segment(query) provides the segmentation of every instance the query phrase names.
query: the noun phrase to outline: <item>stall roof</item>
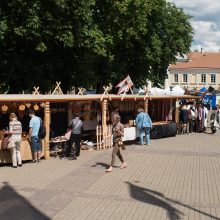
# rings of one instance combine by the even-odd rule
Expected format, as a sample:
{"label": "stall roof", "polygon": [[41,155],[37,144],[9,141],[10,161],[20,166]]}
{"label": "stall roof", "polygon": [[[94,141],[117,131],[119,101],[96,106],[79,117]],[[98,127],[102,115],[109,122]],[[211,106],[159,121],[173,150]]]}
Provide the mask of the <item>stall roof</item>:
{"label": "stall roof", "polygon": [[[45,101],[52,102],[61,102],[80,101],[99,100],[103,97],[105,99],[117,100],[121,100],[122,96],[121,95],[117,95],[111,94],[103,96],[102,94],[84,95],[73,95],[69,94],[57,95],[44,95],[42,94],[38,95],[26,94],[3,94],[1,95],[0,96],[0,102],[47,102]],[[152,96],[147,96],[147,98],[150,99],[197,99],[201,97],[187,95],[178,96],[174,95],[164,95],[156,96],[158,95],[154,95]],[[123,100],[134,100],[134,98],[137,100],[143,100],[146,96],[144,95],[134,95],[136,96],[130,95],[125,95]]]}

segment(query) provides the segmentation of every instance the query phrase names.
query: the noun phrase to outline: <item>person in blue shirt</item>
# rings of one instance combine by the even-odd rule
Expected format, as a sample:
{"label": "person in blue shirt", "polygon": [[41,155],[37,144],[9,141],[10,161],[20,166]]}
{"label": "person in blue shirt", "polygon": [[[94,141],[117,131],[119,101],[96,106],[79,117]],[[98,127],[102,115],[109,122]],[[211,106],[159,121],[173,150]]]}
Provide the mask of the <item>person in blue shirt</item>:
{"label": "person in blue shirt", "polygon": [[146,113],[142,107],[139,107],[138,110],[138,114],[135,121],[136,123],[137,129],[138,127],[140,138],[140,142],[142,146],[144,143],[144,134],[146,137],[146,145],[149,146],[150,142],[150,130],[152,127],[152,123],[151,119],[147,113]]}
{"label": "person in blue shirt", "polygon": [[31,109],[30,108],[28,112],[31,119],[29,125],[29,134],[31,138],[31,143],[32,151],[34,158],[33,162],[35,163],[39,163],[40,162],[41,154],[41,147],[40,140],[38,136],[39,131],[41,122],[39,117],[35,116],[35,111]]}

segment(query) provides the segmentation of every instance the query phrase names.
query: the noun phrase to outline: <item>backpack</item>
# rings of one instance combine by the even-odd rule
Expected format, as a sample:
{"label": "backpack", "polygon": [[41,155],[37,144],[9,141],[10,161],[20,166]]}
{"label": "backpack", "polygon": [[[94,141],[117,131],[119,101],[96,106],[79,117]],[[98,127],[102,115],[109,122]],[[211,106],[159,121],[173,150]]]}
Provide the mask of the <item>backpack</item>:
{"label": "backpack", "polygon": [[40,127],[38,132],[38,136],[40,139],[44,139],[46,135],[46,128],[43,123],[41,119],[40,120]]}

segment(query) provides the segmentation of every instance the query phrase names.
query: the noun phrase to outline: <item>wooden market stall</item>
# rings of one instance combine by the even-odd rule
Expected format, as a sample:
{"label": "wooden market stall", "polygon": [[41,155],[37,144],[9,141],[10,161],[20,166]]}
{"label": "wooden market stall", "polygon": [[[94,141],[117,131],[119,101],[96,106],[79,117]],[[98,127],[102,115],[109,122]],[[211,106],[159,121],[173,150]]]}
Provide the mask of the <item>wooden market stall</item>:
{"label": "wooden market stall", "polygon": [[[121,107],[121,112],[125,111],[130,112],[132,116],[131,118],[133,121],[138,104],[139,105],[143,105],[146,111],[152,116],[155,123],[167,123],[170,121],[178,122],[178,99],[195,99],[199,97],[185,96],[156,96],[134,95],[125,95],[122,102],[122,96],[109,94],[81,95],[64,94],[60,95],[34,94],[36,95],[28,94],[20,94],[16,95],[12,94],[2,94],[0,97],[0,101],[1,115],[6,115],[17,110],[16,114],[20,114],[21,109],[34,108],[34,106],[38,106],[45,124],[48,133],[43,141],[43,150],[42,152],[45,159],[49,159],[50,155],[49,149],[50,141],[49,132],[50,134],[51,114],[50,105],[54,103],[67,103],[70,109],[68,118],[70,119],[73,112],[77,107],[76,102],[83,103],[83,108],[82,113],[89,127],[98,125],[98,121],[96,124],[94,122],[96,118],[98,111],[101,111],[101,123],[97,128],[98,132],[94,135],[97,135],[97,149],[101,149],[109,146],[112,144],[102,144],[101,141],[110,131],[108,125],[109,117],[109,108],[112,107],[117,106]],[[30,145],[25,137],[21,144],[22,160],[31,160],[32,157]],[[0,149],[0,163],[10,162],[11,160],[9,152],[2,152]],[[6,111],[4,109],[6,105],[8,107]],[[132,128],[133,132],[136,129]]]}

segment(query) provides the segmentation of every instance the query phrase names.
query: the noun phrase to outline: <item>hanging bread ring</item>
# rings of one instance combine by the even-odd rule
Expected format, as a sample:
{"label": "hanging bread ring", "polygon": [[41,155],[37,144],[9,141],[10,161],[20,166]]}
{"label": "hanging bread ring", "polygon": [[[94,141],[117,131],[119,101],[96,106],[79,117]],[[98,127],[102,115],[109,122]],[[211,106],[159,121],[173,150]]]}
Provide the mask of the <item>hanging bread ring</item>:
{"label": "hanging bread ring", "polygon": [[28,102],[26,105],[27,108],[30,108],[31,106],[30,102],[29,104]]}
{"label": "hanging bread ring", "polygon": [[23,104],[22,103],[19,107],[20,112],[21,111],[24,111],[25,109],[25,105]]}
{"label": "hanging bread ring", "polygon": [[8,106],[4,105],[2,107],[2,111],[5,112],[8,110]]}
{"label": "hanging bread ring", "polygon": [[43,109],[45,107],[45,103],[41,103],[40,105]]}
{"label": "hanging bread ring", "polygon": [[36,103],[34,106],[34,110],[36,111],[39,110],[39,107]]}

